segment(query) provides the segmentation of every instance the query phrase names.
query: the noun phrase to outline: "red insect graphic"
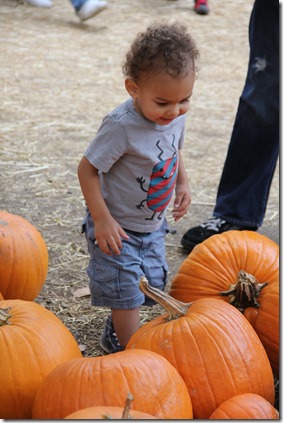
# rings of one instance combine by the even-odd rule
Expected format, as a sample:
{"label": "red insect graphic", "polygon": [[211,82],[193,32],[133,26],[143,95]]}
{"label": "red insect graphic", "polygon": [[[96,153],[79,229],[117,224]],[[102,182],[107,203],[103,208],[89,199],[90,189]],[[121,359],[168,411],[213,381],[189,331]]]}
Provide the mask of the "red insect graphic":
{"label": "red insect graphic", "polygon": [[136,207],[139,209],[143,208],[145,201],[149,209],[153,211],[153,215],[145,220],[153,220],[155,215],[159,212],[158,220],[161,216],[166,207],[170,202],[175,185],[177,174],[178,162],[177,155],[177,151],[174,145],[175,137],[173,134],[172,148],[173,146],[173,156],[166,160],[162,160],[163,151],[159,144],[160,140],[157,141],[156,145],[160,152],[158,156],[159,162],[153,167],[148,190],[144,189],[145,178],[141,177],[135,178],[140,184],[140,188],[145,192],[147,192],[147,198],[142,201]]}

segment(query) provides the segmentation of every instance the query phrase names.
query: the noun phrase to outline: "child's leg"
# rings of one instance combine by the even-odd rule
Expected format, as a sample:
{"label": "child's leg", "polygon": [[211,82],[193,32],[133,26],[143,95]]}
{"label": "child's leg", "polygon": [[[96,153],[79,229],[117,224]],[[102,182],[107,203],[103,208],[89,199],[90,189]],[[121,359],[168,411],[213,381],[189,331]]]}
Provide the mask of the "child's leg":
{"label": "child's leg", "polygon": [[112,309],[112,318],[115,331],[119,341],[120,345],[126,347],[127,344],[131,336],[139,329],[140,325],[140,318],[139,313],[140,307],[133,309]]}

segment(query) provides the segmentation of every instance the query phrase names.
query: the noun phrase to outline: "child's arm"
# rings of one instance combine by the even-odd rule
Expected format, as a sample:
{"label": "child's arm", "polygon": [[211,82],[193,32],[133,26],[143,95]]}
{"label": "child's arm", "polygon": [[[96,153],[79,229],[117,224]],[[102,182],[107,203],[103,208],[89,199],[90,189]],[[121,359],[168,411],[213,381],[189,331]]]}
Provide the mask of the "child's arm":
{"label": "child's arm", "polygon": [[191,197],[189,187],[188,178],[183,161],[182,155],[179,149],[179,164],[175,190],[175,196],[174,207],[172,211],[173,215],[175,221],[177,221],[185,215],[189,209],[191,201]]}
{"label": "child's arm", "polygon": [[102,195],[98,171],[84,156],[80,162],[78,168],[78,176],[82,191],[89,210],[95,225],[95,236],[96,242],[101,250],[108,255],[115,254],[120,254],[120,250],[122,247],[121,237],[126,239],[129,237],[115,219],[111,215]]}

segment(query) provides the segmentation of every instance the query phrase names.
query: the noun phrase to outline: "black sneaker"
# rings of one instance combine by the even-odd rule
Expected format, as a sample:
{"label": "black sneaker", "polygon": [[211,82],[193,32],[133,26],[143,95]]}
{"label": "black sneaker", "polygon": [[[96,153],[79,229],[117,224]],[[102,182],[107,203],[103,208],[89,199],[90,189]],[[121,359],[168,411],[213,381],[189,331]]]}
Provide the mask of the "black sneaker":
{"label": "black sneaker", "polygon": [[101,337],[100,344],[101,348],[107,353],[110,354],[122,351],[126,348],[120,345],[116,334],[115,331],[112,320],[111,315],[109,315],[106,321],[104,330]]}
{"label": "black sneaker", "polygon": [[222,233],[226,231],[233,230],[250,230],[255,231],[259,228],[255,227],[245,227],[233,224],[226,221],[220,218],[212,217],[200,225],[192,228],[187,231],[181,239],[181,243],[184,248],[190,252],[196,245],[204,241],[213,235]]}

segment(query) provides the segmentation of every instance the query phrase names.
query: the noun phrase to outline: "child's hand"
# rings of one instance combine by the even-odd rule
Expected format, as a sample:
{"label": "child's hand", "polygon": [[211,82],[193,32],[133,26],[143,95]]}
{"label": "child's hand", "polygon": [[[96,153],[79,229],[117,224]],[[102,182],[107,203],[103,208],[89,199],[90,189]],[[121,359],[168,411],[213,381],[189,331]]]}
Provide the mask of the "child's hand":
{"label": "child's hand", "polygon": [[191,203],[191,196],[187,185],[181,185],[177,187],[176,188],[176,192],[173,210],[172,209],[173,216],[175,221],[177,221],[183,217],[188,211]]}
{"label": "child's hand", "polygon": [[129,238],[125,231],[122,228],[115,219],[111,218],[112,219],[103,219],[95,221],[95,237],[96,241],[95,242],[99,247],[101,251],[108,255],[112,255],[113,253],[119,255],[122,248],[122,238],[127,239]]}

